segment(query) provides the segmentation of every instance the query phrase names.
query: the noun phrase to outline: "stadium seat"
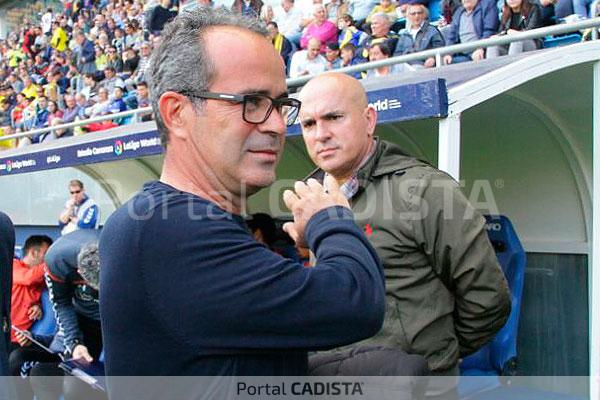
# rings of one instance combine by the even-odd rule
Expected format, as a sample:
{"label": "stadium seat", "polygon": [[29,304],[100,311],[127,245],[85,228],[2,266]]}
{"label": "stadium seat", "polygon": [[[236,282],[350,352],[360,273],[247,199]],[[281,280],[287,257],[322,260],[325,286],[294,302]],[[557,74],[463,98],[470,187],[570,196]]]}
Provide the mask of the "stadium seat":
{"label": "stadium seat", "polygon": [[429,18],[430,22],[435,22],[439,20],[442,16],[442,1],[440,0],[431,0],[428,6],[429,12]]}
{"label": "stadium seat", "polygon": [[581,42],[582,38],[581,34],[577,33],[572,33],[574,34],[569,34],[555,37],[549,36],[543,39],[542,48],[549,48],[563,46],[577,43]]}
{"label": "stadium seat", "polygon": [[54,309],[53,310],[52,304],[49,298],[49,291],[46,289],[42,292],[41,301],[43,315],[41,320],[37,321],[32,325],[31,332],[38,335],[54,335],[56,331],[57,327]]}
{"label": "stadium seat", "polygon": [[459,386],[460,398],[468,397],[468,395],[495,388],[501,385],[498,375],[512,375],[516,374],[517,339],[518,327],[522,298],[526,261],[525,252],[510,221],[504,216],[486,216],[486,227],[491,242],[495,250],[500,265],[506,277],[511,292],[512,308],[508,321],[491,342],[486,345],[477,352],[465,358],[460,366],[462,376],[485,376],[489,378],[467,379],[461,379]]}

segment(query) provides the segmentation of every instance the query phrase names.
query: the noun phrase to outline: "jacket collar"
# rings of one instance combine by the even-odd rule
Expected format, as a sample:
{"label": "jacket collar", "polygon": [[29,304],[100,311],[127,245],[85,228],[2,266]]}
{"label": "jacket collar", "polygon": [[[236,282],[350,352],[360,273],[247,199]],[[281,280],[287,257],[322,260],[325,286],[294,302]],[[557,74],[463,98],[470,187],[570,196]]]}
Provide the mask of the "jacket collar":
{"label": "jacket collar", "polygon": [[[362,167],[358,171],[356,175],[359,185],[359,193],[376,177],[400,172],[410,167],[421,165],[428,165],[428,163],[415,158],[408,155],[400,149],[400,147],[394,144],[375,137],[375,150]],[[311,178],[317,179],[321,183],[323,180],[325,173],[322,169],[317,168],[307,176],[304,180]]]}

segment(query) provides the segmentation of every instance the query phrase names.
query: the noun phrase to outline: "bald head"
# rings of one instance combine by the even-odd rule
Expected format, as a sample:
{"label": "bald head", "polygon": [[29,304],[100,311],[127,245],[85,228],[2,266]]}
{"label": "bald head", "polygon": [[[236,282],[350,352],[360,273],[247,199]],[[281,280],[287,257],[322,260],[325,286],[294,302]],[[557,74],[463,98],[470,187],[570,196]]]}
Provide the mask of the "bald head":
{"label": "bald head", "polygon": [[354,173],[371,150],[373,143],[373,136],[377,119],[376,111],[369,106],[365,90],[359,81],[347,75],[338,73],[327,73],[315,77],[304,86],[299,95],[302,105],[299,116],[301,124],[303,136],[309,155],[315,164],[335,177],[341,183]]}
{"label": "bald head", "polygon": [[368,104],[366,93],[364,88],[358,80],[346,74],[333,72],[322,74],[310,80],[302,89],[299,94],[299,98],[303,103],[305,100],[310,101],[311,93],[316,90],[318,91],[323,90],[328,86],[328,90],[335,89],[336,92],[352,100],[358,106],[362,108],[366,107]]}

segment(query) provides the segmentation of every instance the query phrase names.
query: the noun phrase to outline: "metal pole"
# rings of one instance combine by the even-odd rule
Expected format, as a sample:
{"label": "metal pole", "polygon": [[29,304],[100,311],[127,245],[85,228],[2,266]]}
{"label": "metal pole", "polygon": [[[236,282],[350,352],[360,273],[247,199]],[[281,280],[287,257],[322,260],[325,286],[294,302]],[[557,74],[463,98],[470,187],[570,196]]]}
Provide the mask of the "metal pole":
{"label": "metal pole", "polygon": [[589,286],[589,294],[590,298],[589,305],[590,333],[589,343],[590,349],[590,399],[595,400],[600,400],[600,62],[595,62],[593,70],[593,159],[593,190],[592,194],[593,210],[593,220],[590,258],[588,274],[590,283]]}
{"label": "metal pole", "polygon": [[452,176],[458,182],[460,178],[460,172],[461,118],[461,114],[453,114],[439,121],[438,161],[438,168]]}

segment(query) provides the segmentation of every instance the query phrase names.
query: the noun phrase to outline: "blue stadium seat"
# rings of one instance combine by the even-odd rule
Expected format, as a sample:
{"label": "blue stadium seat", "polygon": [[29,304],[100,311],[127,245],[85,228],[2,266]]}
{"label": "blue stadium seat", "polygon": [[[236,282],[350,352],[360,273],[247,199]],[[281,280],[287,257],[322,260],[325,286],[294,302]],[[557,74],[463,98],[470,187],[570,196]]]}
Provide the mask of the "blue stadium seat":
{"label": "blue stadium seat", "polygon": [[[526,262],[525,252],[510,221],[504,216],[486,216],[486,227],[491,242],[494,247],[500,265],[506,277],[511,292],[512,308],[508,321],[491,342],[486,345],[477,352],[465,358],[460,366],[462,376],[488,376],[490,379],[461,380],[459,391],[461,398],[473,393],[491,389],[500,386],[499,375],[511,375],[515,373],[517,350],[516,348],[519,318],[521,306]],[[473,382],[478,383],[474,387]]]}
{"label": "blue stadium seat", "polygon": [[49,291],[46,289],[42,292],[41,301],[43,315],[41,320],[35,322],[31,328],[31,332],[38,335],[53,335],[56,333],[57,327],[54,309],[53,310],[52,304],[49,298]]}
{"label": "blue stadium seat", "polygon": [[430,22],[435,22],[439,20],[442,16],[442,0],[431,0],[428,6],[429,12],[429,18]]}
{"label": "blue stadium seat", "polygon": [[581,34],[577,33],[572,33],[574,34],[569,34],[555,37],[549,36],[543,39],[542,46],[544,48],[549,48],[568,45],[577,43],[581,42],[582,38]]}

